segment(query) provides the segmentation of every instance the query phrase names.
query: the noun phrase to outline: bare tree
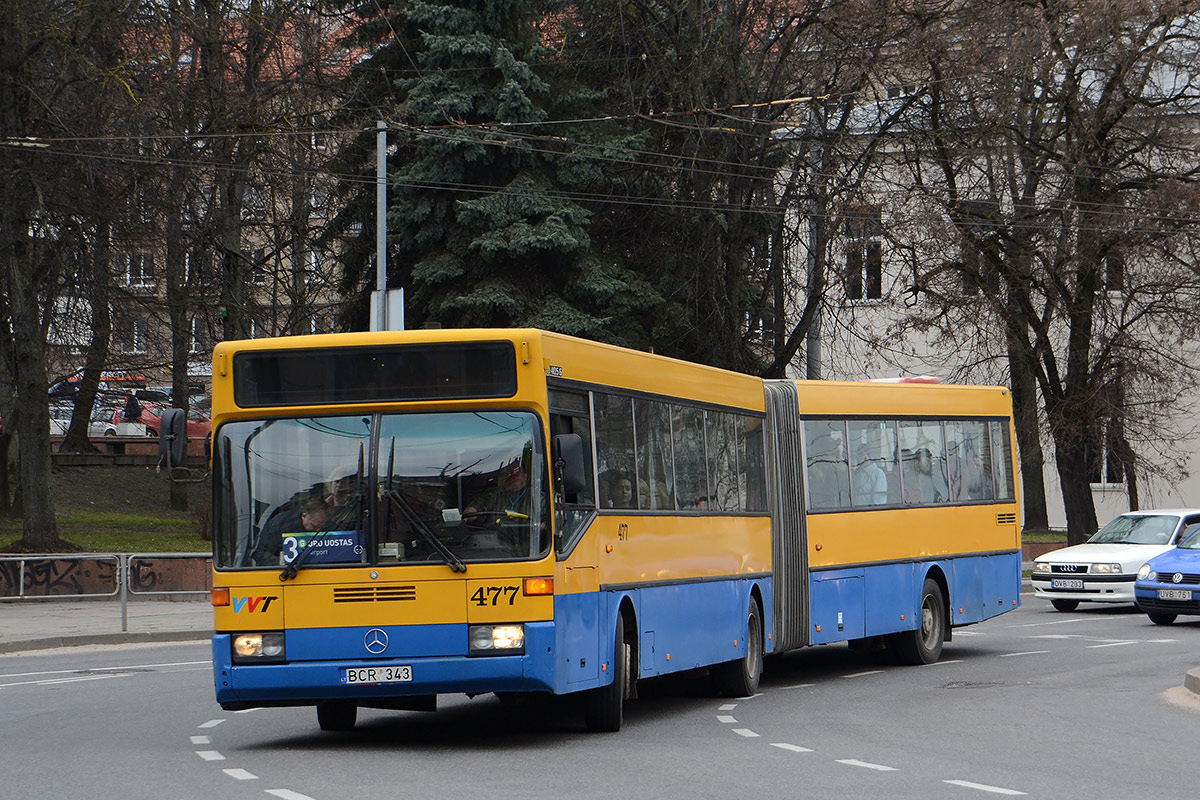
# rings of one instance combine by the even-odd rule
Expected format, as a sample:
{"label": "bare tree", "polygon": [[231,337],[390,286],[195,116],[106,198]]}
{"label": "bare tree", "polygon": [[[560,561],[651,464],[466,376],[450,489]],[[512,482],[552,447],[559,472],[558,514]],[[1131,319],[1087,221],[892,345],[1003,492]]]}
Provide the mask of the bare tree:
{"label": "bare tree", "polygon": [[1019,410],[1029,425],[1029,389],[1036,383],[1055,458],[1071,542],[1079,542],[1097,528],[1090,485],[1108,472],[1124,481],[1137,505],[1137,476],[1163,464],[1157,456],[1178,434],[1178,398],[1196,383],[1193,309],[1200,298],[1200,280],[1190,259],[1198,232],[1194,120],[1198,88],[1194,70],[1200,21],[1185,2],[1034,3],[982,0],[944,5],[941,15],[913,16],[920,35],[914,39],[912,68],[924,87],[908,121],[904,191],[919,191],[913,223],[928,225],[928,214],[944,213],[956,235],[912,259],[911,295],[920,298],[923,323],[952,337],[966,326],[995,324],[994,354],[1007,358]]}

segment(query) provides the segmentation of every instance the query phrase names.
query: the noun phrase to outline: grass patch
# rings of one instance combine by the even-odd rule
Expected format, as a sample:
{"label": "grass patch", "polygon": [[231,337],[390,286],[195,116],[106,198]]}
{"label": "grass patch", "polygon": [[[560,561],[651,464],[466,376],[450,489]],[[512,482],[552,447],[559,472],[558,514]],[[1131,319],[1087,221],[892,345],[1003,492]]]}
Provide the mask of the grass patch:
{"label": "grass patch", "polygon": [[1067,539],[1066,531],[1034,531],[1026,530],[1022,532],[1022,541],[1025,543],[1038,543],[1047,542],[1052,543],[1061,542],[1065,543]]}
{"label": "grass patch", "polygon": [[[200,536],[195,522],[185,517],[158,515],[141,515],[125,513],[93,511],[78,511],[57,515],[59,537],[76,545],[88,552],[112,553],[211,552],[211,543]],[[20,519],[7,519],[0,522],[0,545],[8,545],[21,538],[22,524]]]}

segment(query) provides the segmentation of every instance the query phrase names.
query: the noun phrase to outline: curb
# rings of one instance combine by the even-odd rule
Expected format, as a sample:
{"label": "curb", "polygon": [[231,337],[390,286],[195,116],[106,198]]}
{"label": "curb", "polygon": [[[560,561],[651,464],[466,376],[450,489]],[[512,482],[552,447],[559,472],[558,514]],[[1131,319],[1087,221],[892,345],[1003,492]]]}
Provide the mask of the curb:
{"label": "curb", "polygon": [[1184,687],[1192,692],[1196,694],[1200,694],[1200,668],[1195,668],[1187,672],[1185,676]]}
{"label": "curb", "polygon": [[162,642],[194,641],[207,640],[212,637],[212,631],[156,631],[154,632],[132,632],[101,634],[85,634],[69,636],[58,636],[10,642],[0,642],[0,655],[26,651],[98,644],[116,644]]}

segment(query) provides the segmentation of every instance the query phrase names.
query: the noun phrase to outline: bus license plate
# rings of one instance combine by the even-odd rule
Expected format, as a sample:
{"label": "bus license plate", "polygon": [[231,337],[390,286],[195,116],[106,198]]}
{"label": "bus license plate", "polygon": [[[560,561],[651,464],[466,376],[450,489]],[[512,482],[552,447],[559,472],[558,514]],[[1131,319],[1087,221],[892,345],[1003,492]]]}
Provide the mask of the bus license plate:
{"label": "bus license plate", "polygon": [[1083,580],[1079,579],[1055,579],[1051,581],[1051,587],[1055,589],[1083,589]]}
{"label": "bus license plate", "polygon": [[1158,592],[1158,598],[1162,600],[1183,601],[1190,601],[1192,598],[1192,591],[1188,590],[1168,589],[1160,589]]}
{"label": "bus license plate", "polygon": [[412,668],[408,665],[401,665],[397,666],[379,666],[356,668],[340,668],[340,683],[345,684],[374,684],[412,682]]}

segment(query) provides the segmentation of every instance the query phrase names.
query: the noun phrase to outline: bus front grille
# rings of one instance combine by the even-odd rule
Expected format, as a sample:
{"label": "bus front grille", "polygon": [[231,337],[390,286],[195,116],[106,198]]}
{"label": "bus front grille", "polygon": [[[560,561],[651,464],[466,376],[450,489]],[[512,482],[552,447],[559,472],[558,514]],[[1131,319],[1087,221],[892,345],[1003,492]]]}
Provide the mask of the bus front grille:
{"label": "bus front grille", "polygon": [[410,601],[416,600],[416,586],[410,586],[356,587],[334,587],[333,592],[333,603],[381,602]]}

